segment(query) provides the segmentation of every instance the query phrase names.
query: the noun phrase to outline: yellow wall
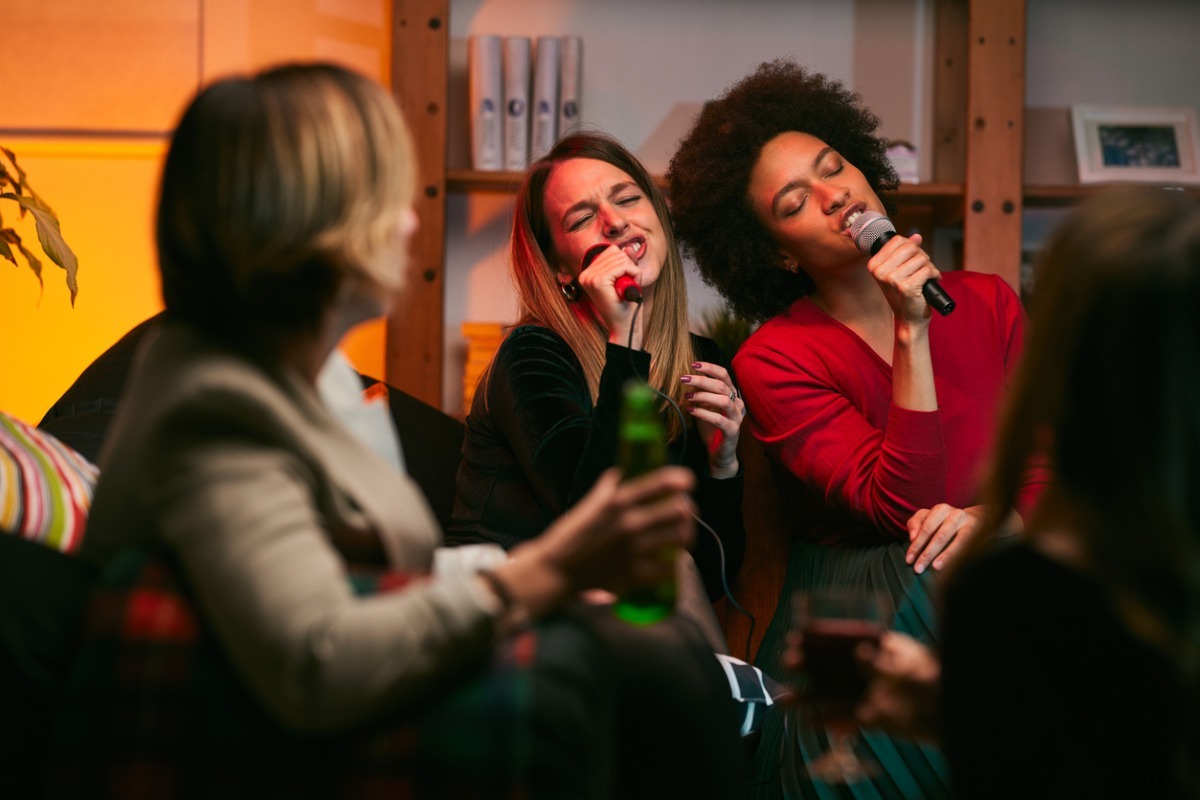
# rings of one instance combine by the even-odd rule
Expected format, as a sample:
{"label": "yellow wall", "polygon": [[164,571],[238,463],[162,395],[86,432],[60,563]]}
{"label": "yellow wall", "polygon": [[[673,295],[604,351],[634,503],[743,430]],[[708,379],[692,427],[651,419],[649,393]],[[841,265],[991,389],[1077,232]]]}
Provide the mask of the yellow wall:
{"label": "yellow wall", "polygon": [[[134,325],[160,309],[153,252],[152,215],[154,188],[164,146],[161,142],[128,142],[30,139],[4,136],[0,143],[15,151],[33,186],[59,214],[64,235],[79,259],[79,292],[73,309],[61,270],[46,259],[41,289],[31,269],[0,262],[0,409],[34,424],[90,361]],[[16,226],[35,252],[36,237],[31,221]],[[14,221],[10,202],[0,201],[6,223]]]}
{"label": "yellow wall", "polygon": [[[224,73],[249,71],[284,60],[317,59],[338,61],[386,83],[389,79],[390,7],[388,0],[124,0],[120,3],[72,0],[37,5],[19,0],[0,0],[0,19],[31,35],[20,36],[21,56],[0,58],[0,84],[6,87],[6,113],[0,120],[0,144],[15,151],[35,190],[57,211],[65,237],[79,258],[79,295],[72,309],[61,270],[47,262],[42,289],[30,269],[0,260],[0,409],[34,424],[94,358],[134,325],[161,309],[153,246],[153,212],[158,175],[170,125],[199,85]],[[358,368],[370,375],[383,376],[384,336],[382,321],[355,330],[343,345]],[[16,221],[15,204],[0,200],[0,213],[7,225]],[[26,242],[37,242],[31,223],[15,223]]]}

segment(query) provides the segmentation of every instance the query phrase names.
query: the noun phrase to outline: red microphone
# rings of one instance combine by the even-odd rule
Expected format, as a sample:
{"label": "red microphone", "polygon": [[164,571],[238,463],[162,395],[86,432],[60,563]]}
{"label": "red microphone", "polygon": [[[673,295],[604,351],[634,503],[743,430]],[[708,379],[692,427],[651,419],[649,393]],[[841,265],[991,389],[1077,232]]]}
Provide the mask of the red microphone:
{"label": "red microphone", "polygon": [[[629,302],[642,303],[642,295],[640,287],[632,276],[622,275],[616,279],[614,286],[619,298]],[[593,246],[586,251],[581,263],[581,271],[585,270],[597,257],[611,245],[601,243]]]}

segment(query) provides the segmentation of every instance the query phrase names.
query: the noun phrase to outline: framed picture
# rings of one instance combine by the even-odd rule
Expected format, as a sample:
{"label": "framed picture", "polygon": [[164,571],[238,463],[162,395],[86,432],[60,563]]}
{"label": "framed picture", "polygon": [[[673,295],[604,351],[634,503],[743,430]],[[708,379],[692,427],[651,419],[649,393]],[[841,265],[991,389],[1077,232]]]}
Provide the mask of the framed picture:
{"label": "framed picture", "polygon": [[1144,182],[1160,184],[1200,184],[1200,137],[1195,109],[1185,107],[1115,106],[1077,105],[1072,107],[1072,114],[1079,180],[1083,184],[1114,182]]}

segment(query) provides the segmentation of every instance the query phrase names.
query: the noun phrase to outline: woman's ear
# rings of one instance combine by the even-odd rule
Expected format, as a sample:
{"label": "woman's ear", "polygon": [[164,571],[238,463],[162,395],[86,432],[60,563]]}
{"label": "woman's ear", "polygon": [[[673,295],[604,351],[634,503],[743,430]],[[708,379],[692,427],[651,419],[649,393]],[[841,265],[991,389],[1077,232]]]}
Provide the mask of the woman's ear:
{"label": "woman's ear", "polygon": [[794,274],[799,272],[800,266],[796,261],[785,253],[781,251],[780,253],[781,259],[781,264],[782,268]]}

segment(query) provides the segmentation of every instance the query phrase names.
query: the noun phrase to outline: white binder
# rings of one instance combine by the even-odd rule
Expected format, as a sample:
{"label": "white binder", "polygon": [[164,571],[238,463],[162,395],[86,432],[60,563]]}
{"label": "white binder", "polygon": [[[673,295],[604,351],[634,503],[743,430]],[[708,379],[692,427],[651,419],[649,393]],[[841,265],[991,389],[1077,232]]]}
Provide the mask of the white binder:
{"label": "white binder", "polygon": [[530,148],[530,92],[531,70],[531,41],[530,37],[509,36],[503,42],[504,100],[504,169],[515,171],[524,170],[528,164]]}
{"label": "white binder", "polygon": [[468,44],[468,56],[470,119],[472,154],[472,167],[477,170],[497,171],[504,169],[502,108],[503,98],[501,37],[494,35],[471,35]]}
{"label": "white binder", "polygon": [[533,90],[533,103],[531,123],[530,159],[534,160],[546,154],[552,147],[557,138],[560,65],[560,37],[537,37],[536,45]]}
{"label": "white binder", "polygon": [[582,38],[578,36],[563,36],[561,40],[561,61],[558,124],[558,139],[579,129],[581,122],[581,87],[583,52]]}

